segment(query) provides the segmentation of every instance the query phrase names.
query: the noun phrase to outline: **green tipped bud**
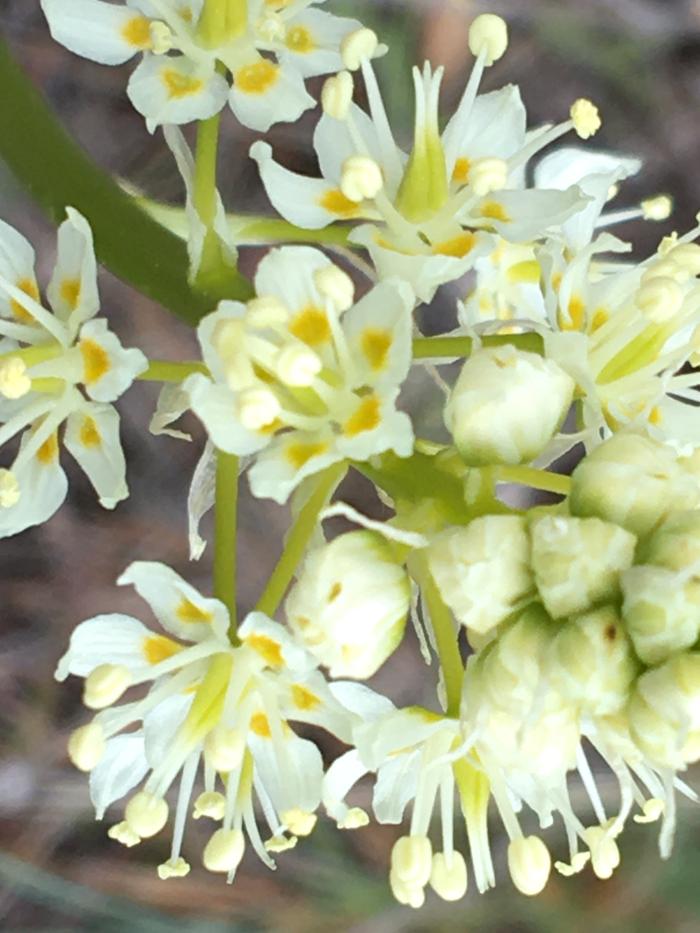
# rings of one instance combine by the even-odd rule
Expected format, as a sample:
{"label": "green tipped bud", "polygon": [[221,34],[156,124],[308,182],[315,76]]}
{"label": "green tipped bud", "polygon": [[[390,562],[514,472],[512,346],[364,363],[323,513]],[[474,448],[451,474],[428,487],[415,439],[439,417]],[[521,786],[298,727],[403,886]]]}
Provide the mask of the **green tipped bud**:
{"label": "green tipped bud", "polygon": [[483,466],[498,464],[514,465],[529,462],[541,454],[565,418],[572,401],[575,382],[557,364],[532,353],[521,351],[510,345],[479,349],[466,361],[445,409],[445,422],[463,459],[470,465]]}
{"label": "green tipped bud", "polygon": [[614,600],[619,594],[619,574],[633,564],[636,537],[619,526],[594,518],[581,518],[553,515],[547,515],[534,521],[531,526],[532,562],[537,587],[548,613],[556,619],[582,612],[597,604]]}
{"label": "green tipped bud", "polygon": [[627,629],[639,657],[645,664],[654,665],[667,660],[671,655],[694,645],[700,634],[700,581],[685,579],[683,575],[663,567],[641,565],[630,568],[622,577],[622,587],[624,596],[623,615]]}
{"label": "green tipped bud", "polygon": [[628,713],[631,734],[638,746],[646,756],[659,766],[679,770],[700,759],[700,653],[689,652],[674,657],[660,667],[647,672],[640,677],[630,698]]}
{"label": "green tipped bud", "polygon": [[697,566],[700,572],[700,511],[682,511],[672,513],[654,533],[645,546],[642,556],[644,563],[652,564],[672,570],[681,571]]}
{"label": "green tipped bud", "polygon": [[590,453],[573,472],[570,505],[572,513],[581,516],[596,516],[620,525],[638,536],[649,535],[672,511],[700,505],[700,484],[668,446],[639,435],[622,433],[613,436]]}
{"label": "green tipped bud", "polygon": [[387,540],[372,531],[356,531],[344,535],[310,553],[296,584],[290,593],[285,608],[290,625],[311,654],[328,669],[333,677],[369,678],[386,661],[402,640],[410,604],[411,589],[409,577]]}
{"label": "green tipped bud", "polygon": [[429,568],[443,599],[460,623],[477,634],[487,634],[517,609],[519,604],[534,592],[534,583],[530,568],[530,546],[525,519],[519,516],[507,516],[497,515],[478,518],[465,527],[453,528],[436,536],[428,550]]}
{"label": "green tipped bud", "polygon": [[554,689],[582,710],[596,716],[606,716],[619,712],[625,705],[638,670],[629,641],[616,612],[612,607],[603,607],[570,621],[563,626],[553,640],[549,655],[549,680]]}

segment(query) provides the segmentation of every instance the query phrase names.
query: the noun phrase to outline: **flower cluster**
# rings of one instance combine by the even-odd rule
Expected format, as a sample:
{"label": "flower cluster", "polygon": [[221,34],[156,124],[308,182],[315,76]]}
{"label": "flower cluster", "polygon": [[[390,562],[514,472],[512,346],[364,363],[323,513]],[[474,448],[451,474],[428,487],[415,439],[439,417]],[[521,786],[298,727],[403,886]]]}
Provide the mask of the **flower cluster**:
{"label": "flower cluster", "polygon": [[[169,426],[191,411],[207,439],[187,500],[194,557],[202,555],[199,520],[215,508],[213,598],[205,597],[164,564],[137,561],[120,577],[148,602],[163,631],[156,633],[128,615],[100,615],[77,626],[56,675],[84,677],[84,703],[96,716],[69,736],[69,757],[87,773],[98,819],[128,794],[122,817],[107,834],[128,847],[165,829],[173,806],[171,853],[157,871],[163,880],[187,875],[185,832],[188,814],[217,824],[200,858],[206,868],[233,880],[248,843],[265,863],[313,831],[321,804],[340,829],[359,829],[371,816],[346,798],[365,775],[375,774],[373,812],[379,823],[409,824],[392,848],[388,880],[399,903],[420,907],[428,886],[449,902],[465,895],[471,873],[480,892],[496,884],[488,812],[497,811],[508,839],[507,866],[518,891],[537,895],[551,874],[550,846],[527,825],[529,809],[543,831],[560,818],[569,850],[554,866],[567,876],[590,864],[597,877],[608,878],[621,860],[617,841],[628,820],[661,822],[661,854],[671,853],[677,792],[694,796],[679,775],[700,757],[700,470],[696,364],[700,350],[700,230],[664,236],[652,257],[635,263],[609,227],[627,220],[665,221],[672,211],[669,197],[650,197],[637,207],[609,208],[641,164],[635,158],[576,146],[548,148],[570,132],[585,142],[602,127],[595,104],[578,98],[563,122],[530,129],[517,86],[479,94],[482,77],[508,50],[507,24],[492,13],[475,18],[468,37],[474,64],[457,108],[440,129],[441,67],[414,68],[415,126],[411,149],[400,148],[386,112],[372,61],[387,51],[373,31],[319,8],[320,0],[41,0],[53,36],[70,50],[107,65],[143,55],[129,82],[128,95],[152,131],[161,126],[186,186],[184,211],[143,204],[188,241],[191,287],[212,300],[196,327],[201,360],[164,362],[124,348],[98,314],[95,259],[89,223],[72,208],[60,229],[56,267],[42,305],[30,245],[12,227],[0,226],[0,446],[23,435],[0,479],[0,536],[46,521],[66,496],[66,479],[58,461],[58,431],[109,509],[128,494],[115,400],[140,376],[164,383],[151,431],[185,437]],[[244,221],[227,216],[216,183],[216,117],[227,102],[240,122],[262,133],[279,120],[294,121],[313,104],[303,80],[327,74],[313,140],[321,176],[299,176],[275,161],[269,141],[258,139],[249,150],[270,201],[282,217],[246,240]],[[235,572],[237,490],[244,471],[253,496],[291,505],[293,520],[278,565],[239,627]],[[427,661],[438,660],[435,708],[401,708],[365,685],[401,644],[410,618]],[[349,469],[361,472],[395,515],[380,523],[331,498]],[[414,318],[446,283],[461,293],[456,332],[422,337]],[[423,366],[433,378],[446,434],[421,438],[410,374]],[[238,247],[253,241],[305,241],[316,245],[274,246],[259,260],[249,292],[236,291]],[[300,722],[324,729],[348,748],[328,766],[315,742],[293,730]],[[501,492],[505,483],[558,495],[554,505],[513,507]],[[620,788],[617,797],[601,792],[588,756],[593,748]],[[326,540],[321,522],[336,514],[363,527]],[[546,468],[576,447],[584,456],[569,478]],[[191,152],[178,125],[200,120],[196,154]],[[468,853],[455,844],[455,803],[466,823]],[[574,807],[573,781],[584,787],[590,807]],[[361,79],[369,112],[352,100]]]}

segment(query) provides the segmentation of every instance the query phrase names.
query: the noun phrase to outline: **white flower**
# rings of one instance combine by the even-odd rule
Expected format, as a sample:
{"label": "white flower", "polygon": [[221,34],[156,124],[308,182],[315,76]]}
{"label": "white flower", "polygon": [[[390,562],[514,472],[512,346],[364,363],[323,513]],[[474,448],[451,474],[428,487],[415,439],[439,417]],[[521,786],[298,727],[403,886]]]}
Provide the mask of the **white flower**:
{"label": "white flower", "polygon": [[574,380],[553,361],[508,345],[478,349],[465,362],[445,408],[445,422],[463,459],[470,465],[518,464],[531,461],[542,453],[564,420],[573,400]]}
{"label": "white flower", "polygon": [[[155,633],[130,616],[115,614],[95,617],[78,626],[56,673],[60,680],[72,674],[85,678],[85,702],[99,711],[91,723],[74,732],[68,749],[75,764],[90,773],[91,796],[100,820],[109,806],[146,781],[125,806],[125,819],[112,828],[108,835],[129,846],[162,830],[170,815],[165,793],[180,776],[170,859],[158,869],[162,878],[182,876],[189,869],[181,854],[186,819],[198,773],[203,765],[203,791],[194,801],[194,818],[208,817],[222,823],[205,848],[203,861],[208,870],[225,873],[231,881],[244,851],[243,828],[260,859],[274,868],[268,851],[281,851],[312,831],[320,798],[324,764],[314,743],[298,737],[287,724],[291,720],[325,726],[345,741],[349,738],[352,716],[332,697],[312,658],[276,623],[259,613],[251,613],[241,626],[235,646],[228,640],[229,614],[222,602],[204,597],[166,566],[155,563],[135,563],[120,577],[119,584],[133,584],[152,609],[166,634]],[[143,698],[112,707],[128,687],[153,684]],[[257,796],[270,836],[263,841],[254,810]]]}
{"label": "white flower", "polygon": [[[212,32],[207,0],[127,0],[126,5],[105,3],[100,0],[41,0],[53,38],[77,54],[103,64],[118,65],[139,54],[143,59],[129,80],[128,93],[135,108],[146,117],[150,129],[162,124],[182,124],[211,117],[228,103],[240,121],[255,130],[266,131],[275,121],[294,121],[315,103],[304,88],[304,78],[337,70],[341,66],[340,45],[345,35],[357,28],[359,24],[310,7],[315,0],[298,0],[292,3],[263,0],[232,0],[218,4],[222,24]],[[218,68],[222,66],[232,74],[231,87]]]}
{"label": "white flower", "polygon": [[409,156],[396,145],[370,60],[374,45],[366,43],[365,53],[346,58],[346,68],[361,68],[369,102],[370,116],[351,102],[351,79],[347,71],[336,77],[324,97],[325,111],[313,138],[323,177],[316,179],[300,176],[274,162],[269,144],[258,141],[251,149],[269,197],[276,209],[290,222],[316,230],[341,219],[371,221],[352,231],[351,241],[367,248],[381,278],[397,274],[411,284],[420,300],[430,301],[439,285],[457,279],[494,246],[490,232],[517,244],[539,238],[584,207],[588,200],[575,185],[567,191],[525,189],[524,172],[528,160],[541,149],[576,126],[574,120],[527,134],[525,113],[518,89],[512,86],[477,97],[477,91],[484,69],[495,61],[478,35],[480,17],[472,26],[477,59],[460,104],[441,136],[438,126],[438,101],[443,69],[413,69],[416,103],[415,139]]}
{"label": "white flower", "polygon": [[47,520],[63,504],[68,482],[59,462],[58,430],[65,421],[63,443],[89,477],[104,507],[111,508],[129,495],[125,479],[125,461],[119,437],[119,416],[112,404],[131,384],[135,377],[147,368],[148,362],[138,349],[124,349],[103,319],[95,319],[99,306],[92,235],[86,220],[77,212],[68,207],[68,219],[59,227],[57,260],[47,293],[53,313],[42,306],[34,271],[34,251],[24,237],[8,225],[0,222],[0,333],[8,338],[0,349],[0,418],[0,447],[21,433],[21,444],[2,485],[13,494],[0,497],[0,536],[5,537]]}
{"label": "white flower", "polygon": [[285,502],[292,490],[306,477],[344,459],[364,460],[389,449],[404,457],[412,453],[413,433],[408,416],[396,410],[395,402],[411,363],[411,316],[413,297],[407,286],[398,281],[382,283],[352,307],[352,281],[319,252],[307,247],[286,247],[270,252],[259,265],[254,284],[259,297],[246,305],[226,301],[202,322],[197,333],[211,378],[194,374],[183,384],[193,408],[217,448],[236,455],[258,454],[249,474],[253,494]]}
{"label": "white flower", "polygon": [[356,531],[339,536],[332,542],[310,552],[296,583],[288,596],[285,607],[287,618],[298,639],[320,663],[328,667],[332,677],[369,678],[386,661],[401,641],[410,607],[411,593],[410,579],[387,541],[373,531]]}

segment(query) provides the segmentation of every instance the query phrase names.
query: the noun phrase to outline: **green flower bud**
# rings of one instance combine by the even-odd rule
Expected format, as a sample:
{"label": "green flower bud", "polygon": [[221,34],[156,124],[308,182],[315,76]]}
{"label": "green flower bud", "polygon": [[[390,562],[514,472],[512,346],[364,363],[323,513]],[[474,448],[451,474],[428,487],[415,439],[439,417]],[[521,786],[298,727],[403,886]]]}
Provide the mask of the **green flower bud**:
{"label": "green flower bud", "polygon": [[574,383],[570,376],[551,360],[506,345],[501,347],[479,349],[466,361],[445,409],[445,422],[463,459],[470,465],[483,466],[498,464],[515,465],[531,461],[543,451],[565,418],[572,402]]}
{"label": "green flower bud", "polygon": [[633,564],[636,538],[623,528],[596,518],[582,518],[554,515],[547,515],[534,521],[531,526],[532,562],[537,587],[548,613],[555,619],[585,611],[595,604],[614,600],[619,594],[619,574]]}
{"label": "green flower bud", "polygon": [[637,682],[630,699],[628,713],[631,734],[641,751],[658,766],[679,770],[700,759],[700,653],[690,652],[675,656],[661,666],[642,675]]}
{"label": "green flower bud", "polygon": [[475,633],[484,634],[493,629],[516,609],[520,603],[534,591],[534,583],[530,567],[530,546],[525,519],[519,516],[490,515],[478,518],[465,527],[452,528],[436,536],[429,547],[428,556],[430,570],[444,600],[459,622]]}
{"label": "green flower bud", "polygon": [[555,636],[549,651],[548,666],[550,683],[563,697],[574,703],[583,711],[596,716],[606,716],[616,713],[625,706],[638,669],[626,634],[616,611],[608,606],[589,612],[566,623]]}
{"label": "green flower bud", "polygon": [[373,675],[394,651],[402,639],[410,604],[411,589],[408,574],[395,556],[391,546],[381,535],[371,531],[357,531],[345,534],[309,554],[297,582],[288,596],[285,608],[290,625],[311,654],[323,665],[328,667],[332,676],[365,679]]}
{"label": "green flower bud", "polygon": [[677,571],[685,570],[697,564],[700,572],[700,511],[682,511],[672,513],[653,534],[644,547],[642,555],[643,562]]}
{"label": "green flower bud", "polygon": [[639,565],[629,569],[622,575],[622,587],[624,598],[622,611],[626,627],[639,657],[645,664],[654,665],[667,660],[671,655],[694,645],[700,634],[700,582],[685,579],[684,575],[665,568],[649,565]]}
{"label": "green flower bud", "polygon": [[570,506],[572,513],[581,516],[596,516],[620,525],[640,537],[648,534],[664,520],[672,511],[700,505],[700,484],[668,446],[639,435],[622,433],[613,436],[594,450],[581,462],[572,475]]}

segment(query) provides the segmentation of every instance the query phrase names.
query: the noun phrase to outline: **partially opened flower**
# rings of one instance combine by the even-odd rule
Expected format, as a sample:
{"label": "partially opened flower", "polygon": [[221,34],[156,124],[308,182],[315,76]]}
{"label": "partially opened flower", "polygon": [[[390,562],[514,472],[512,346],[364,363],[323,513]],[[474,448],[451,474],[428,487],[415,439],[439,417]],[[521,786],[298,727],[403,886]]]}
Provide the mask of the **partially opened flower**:
{"label": "partially opened flower", "polygon": [[[53,37],[73,52],[102,64],[119,65],[140,54],[143,58],[128,82],[129,99],[152,128],[162,124],[181,124],[212,117],[228,103],[240,121],[251,128],[264,131],[278,121],[294,121],[315,103],[303,86],[305,78],[339,69],[342,37],[359,27],[355,20],[341,18],[309,6],[323,0],[303,0],[291,4],[266,0],[227,0],[215,3],[210,0],[127,0],[127,4],[112,4],[97,0],[41,0]],[[222,68],[232,73],[231,87],[222,73]]]}
{"label": "partially opened flower", "polygon": [[[170,859],[159,867],[160,878],[181,877],[190,870],[181,853],[186,821],[200,770],[203,789],[193,803],[194,818],[207,817],[221,823],[203,851],[203,866],[232,880],[245,849],[243,828],[259,857],[274,868],[270,854],[293,846],[299,836],[309,835],[316,821],[314,813],[320,801],[324,764],[314,743],[298,737],[288,725],[290,720],[319,725],[348,741],[352,716],[335,700],[309,654],[279,625],[260,613],[251,613],[240,628],[235,646],[229,639],[230,616],[222,602],[203,596],[162,563],[132,563],[118,582],[133,585],[151,607],[165,634],[154,632],[135,618],[118,614],[98,616],[78,625],[56,673],[60,680],[71,674],[85,678],[84,703],[97,712],[92,722],[72,733],[68,752],[78,768],[90,772],[91,795],[99,820],[113,803],[142,785],[125,805],[124,820],[111,827],[109,835],[128,847],[160,832],[168,821],[170,809],[165,797],[171,785],[180,781]],[[129,688],[149,685],[143,698],[114,706]],[[254,807],[257,797],[268,829],[260,831]]]}
{"label": "partially opened flower", "polygon": [[103,319],[95,319],[99,309],[94,251],[90,227],[78,212],[68,207],[68,218],[59,228],[57,262],[47,292],[51,311],[42,305],[34,270],[34,250],[21,234],[6,224],[0,224],[0,334],[5,336],[0,357],[0,447],[21,434],[20,447],[9,467],[0,471],[0,537],[10,536],[49,519],[61,505],[67,493],[67,480],[59,461],[59,430],[65,422],[64,445],[86,473],[105,508],[112,508],[129,494],[124,476],[126,467],[119,436],[119,416],[112,403],[128,389],[135,377],[147,368],[148,362],[140,350],[124,348]]}
{"label": "partially opened flower", "polygon": [[413,448],[413,432],[409,416],[396,410],[395,402],[411,363],[411,315],[413,296],[408,286],[397,280],[382,283],[354,305],[352,280],[318,251],[303,246],[275,249],[261,262],[254,280],[258,297],[247,305],[225,301],[201,323],[197,334],[211,376],[193,375],[183,384],[192,406],[217,449],[237,455],[257,454],[249,475],[253,494],[283,502],[304,478],[344,459],[363,460],[388,450],[407,457]]}
{"label": "partially opened flower", "polygon": [[527,134],[525,111],[516,86],[480,96],[476,95],[484,69],[502,57],[507,47],[506,25],[499,17],[484,14],[472,23],[469,44],[477,60],[460,104],[441,135],[438,126],[438,101],[443,69],[414,69],[416,115],[414,144],[409,156],[396,145],[370,60],[377,47],[377,37],[367,29],[347,36],[343,48],[345,67],[351,71],[361,68],[369,100],[370,116],[352,103],[353,79],[347,70],[328,81],[323,97],[324,113],[313,139],[321,167],[322,179],[301,177],[274,162],[270,145],[259,141],[250,151],[259,164],[262,181],[274,206],[288,221],[317,230],[337,220],[370,220],[351,233],[352,241],[367,248],[380,276],[399,275],[410,282],[420,300],[429,301],[440,284],[456,279],[498,243],[489,233],[518,244],[537,239],[583,208],[589,201],[575,185],[566,191],[526,189],[523,174],[529,158],[572,128],[582,137],[594,134],[600,123],[594,106],[585,101],[577,101],[567,122]]}

